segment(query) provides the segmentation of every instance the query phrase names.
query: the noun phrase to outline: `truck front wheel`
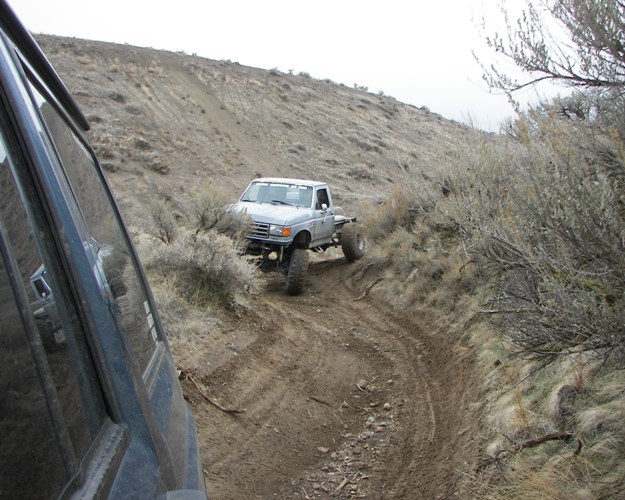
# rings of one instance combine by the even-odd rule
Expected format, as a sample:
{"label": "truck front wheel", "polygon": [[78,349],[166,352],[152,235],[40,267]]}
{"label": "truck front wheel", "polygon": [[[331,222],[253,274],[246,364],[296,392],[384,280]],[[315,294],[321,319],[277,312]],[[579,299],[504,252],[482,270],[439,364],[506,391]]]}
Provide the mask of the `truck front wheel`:
{"label": "truck front wheel", "polygon": [[341,245],[343,253],[347,261],[350,262],[360,259],[364,254],[364,249],[365,245],[364,240],[359,231],[359,226],[355,223],[349,223],[344,225],[341,234]]}
{"label": "truck front wheel", "polygon": [[291,295],[298,295],[303,292],[305,276],[308,268],[309,260],[309,255],[307,250],[297,248],[299,249],[294,249],[291,255],[286,280],[286,292]]}

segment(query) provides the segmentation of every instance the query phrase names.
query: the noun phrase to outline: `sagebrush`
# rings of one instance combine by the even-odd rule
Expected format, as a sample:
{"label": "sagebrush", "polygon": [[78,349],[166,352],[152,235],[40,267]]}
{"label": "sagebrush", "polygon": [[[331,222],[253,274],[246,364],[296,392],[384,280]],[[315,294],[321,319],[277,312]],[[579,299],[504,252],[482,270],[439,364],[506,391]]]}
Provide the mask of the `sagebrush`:
{"label": "sagebrush", "polygon": [[[466,473],[469,492],[480,498],[554,498],[618,496],[625,492],[625,467],[622,460],[623,428],[623,390],[614,381],[622,381],[625,362],[625,148],[618,132],[603,115],[572,116],[562,113],[563,100],[539,104],[508,125],[506,138],[483,137],[436,174],[414,170],[405,177],[391,199],[373,210],[367,227],[370,239],[376,242],[367,263],[389,278],[375,285],[375,293],[405,312],[426,314],[447,327],[448,334],[470,339],[472,331],[482,332],[486,323],[497,334],[486,348],[484,371],[484,460]],[[584,97],[575,96],[576,105]]]}
{"label": "sagebrush", "polygon": [[197,233],[187,230],[181,232],[174,242],[167,244],[162,244],[153,250],[146,262],[146,267],[150,270],[167,273],[174,282],[177,290],[187,301],[199,306],[215,301],[228,305],[237,292],[246,292],[255,290],[258,285],[258,275],[255,267],[242,257],[239,247],[234,240],[213,230]]}

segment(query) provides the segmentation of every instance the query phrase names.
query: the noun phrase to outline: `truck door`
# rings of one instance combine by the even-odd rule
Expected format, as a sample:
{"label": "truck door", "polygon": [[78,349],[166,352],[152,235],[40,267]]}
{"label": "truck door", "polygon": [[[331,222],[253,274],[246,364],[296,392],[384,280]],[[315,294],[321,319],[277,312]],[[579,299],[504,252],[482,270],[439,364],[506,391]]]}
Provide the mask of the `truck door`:
{"label": "truck door", "polygon": [[315,246],[330,241],[334,231],[334,211],[327,188],[323,187],[317,189],[315,195],[315,205],[314,209],[315,213],[314,230],[313,241],[311,246]]}

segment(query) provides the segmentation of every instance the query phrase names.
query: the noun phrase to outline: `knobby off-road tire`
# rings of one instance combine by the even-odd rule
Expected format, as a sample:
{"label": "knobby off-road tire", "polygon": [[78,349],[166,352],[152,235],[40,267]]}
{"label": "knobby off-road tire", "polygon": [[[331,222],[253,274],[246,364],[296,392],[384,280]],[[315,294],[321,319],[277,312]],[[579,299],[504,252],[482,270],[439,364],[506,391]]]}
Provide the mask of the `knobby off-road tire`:
{"label": "knobby off-road tire", "polygon": [[290,295],[298,295],[302,293],[304,288],[304,280],[307,272],[309,261],[309,254],[307,250],[303,249],[295,249],[292,253],[290,259],[288,271],[286,279],[286,292]]}
{"label": "knobby off-road tire", "polygon": [[344,225],[341,234],[341,245],[343,253],[347,261],[350,262],[357,260],[363,257],[365,248],[364,238],[361,236],[358,225],[355,223],[348,223]]}

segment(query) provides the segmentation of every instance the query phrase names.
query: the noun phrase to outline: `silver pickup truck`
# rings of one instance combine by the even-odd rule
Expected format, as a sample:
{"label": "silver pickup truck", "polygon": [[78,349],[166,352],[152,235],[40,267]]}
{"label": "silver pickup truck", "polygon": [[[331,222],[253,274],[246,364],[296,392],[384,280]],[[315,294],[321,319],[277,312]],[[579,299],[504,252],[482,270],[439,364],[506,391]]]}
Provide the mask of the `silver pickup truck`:
{"label": "silver pickup truck", "polygon": [[278,270],[286,274],[286,292],[295,295],[303,293],[304,280],[309,260],[308,250],[322,252],[331,247],[341,246],[345,257],[349,261],[360,259],[364,253],[364,240],[360,233],[355,217],[346,217],[342,212],[342,208],[334,206],[330,190],[327,184],[315,181],[279,178],[259,178],[251,182],[237,203],[231,206],[231,210],[246,213],[252,220],[252,230],[247,236],[249,243],[245,253],[262,257],[260,269],[264,271]]}

